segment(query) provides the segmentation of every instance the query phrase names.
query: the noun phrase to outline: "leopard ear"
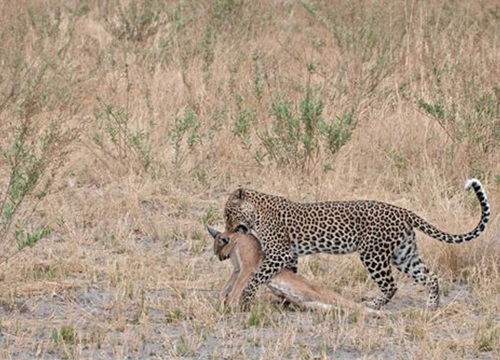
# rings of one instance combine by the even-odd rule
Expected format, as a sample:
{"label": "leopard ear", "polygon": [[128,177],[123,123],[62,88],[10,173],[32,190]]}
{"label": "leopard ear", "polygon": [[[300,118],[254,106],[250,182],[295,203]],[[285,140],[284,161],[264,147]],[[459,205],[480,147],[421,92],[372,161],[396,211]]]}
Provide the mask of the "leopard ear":
{"label": "leopard ear", "polygon": [[229,197],[227,201],[227,205],[230,205],[237,206],[242,203],[246,196],[246,192],[245,189],[241,188],[239,188],[233,192]]}
{"label": "leopard ear", "polygon": [[236,191],[236,198],[238,199],[242,199],[240,200],[244,199],[245,195],[245,189],[241,188],[238,188]]}

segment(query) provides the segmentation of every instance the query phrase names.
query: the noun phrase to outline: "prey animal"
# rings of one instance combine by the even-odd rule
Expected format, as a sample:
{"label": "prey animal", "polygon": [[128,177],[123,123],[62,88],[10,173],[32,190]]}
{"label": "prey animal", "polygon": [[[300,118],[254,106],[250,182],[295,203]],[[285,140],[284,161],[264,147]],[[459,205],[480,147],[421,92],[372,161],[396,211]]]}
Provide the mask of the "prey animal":
{"label": "prey animal", "polygon": [[[233,272],[221,291],[221,298],[229,305],[236,305],[244,288],[263,257],[260,244],[257,238],[251,234],[246,234],[241,231],[230,233],[222,233],[208,226],[208,231],[214,240],[214,254],[222,261],[230,259],[233,265]],[[359,304],[346,299],[336,292],[328,289],[320,288],[311,284],[301,276],[288,269],[284,268],[266,284],[272,293],[282,299],[304,310],[319,311],[330,311],[336,309],[349,309],[362,311],[369,315],[384,316],[379,312],[365,307]]]}

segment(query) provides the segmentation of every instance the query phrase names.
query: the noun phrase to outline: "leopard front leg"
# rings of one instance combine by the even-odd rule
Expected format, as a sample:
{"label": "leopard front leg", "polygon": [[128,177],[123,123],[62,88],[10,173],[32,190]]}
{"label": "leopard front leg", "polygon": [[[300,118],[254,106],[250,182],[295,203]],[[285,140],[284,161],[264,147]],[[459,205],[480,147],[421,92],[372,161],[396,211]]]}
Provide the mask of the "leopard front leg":
{"label": "leopard front leg", "polygon": [[293,250],[291,261],[288,262],[285,266],[286,268],[296,274],[297,272],[298,274],[298,254],[294,251]]}
{"label": "leopard front leg", "polygon": [[259,264],[254,274],[243,291],[241,302],[243,308],[247,308],[255,296],[260,285],[267,283],[288,264],[293,261],[293,257],[289,248],[281,244],[266,244],[267,251],[264,255],[264,259]]}

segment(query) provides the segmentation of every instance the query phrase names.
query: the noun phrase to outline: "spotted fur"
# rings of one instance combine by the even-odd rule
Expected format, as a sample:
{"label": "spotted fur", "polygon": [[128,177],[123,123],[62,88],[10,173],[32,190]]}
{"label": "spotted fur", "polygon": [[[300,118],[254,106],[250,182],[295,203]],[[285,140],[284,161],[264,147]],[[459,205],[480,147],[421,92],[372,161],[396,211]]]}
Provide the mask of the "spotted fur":
{"label": "spotted fur", "polygon": [[285,266],[296,272],[298,256],[318,253],[345,254],[358,252],[362,262],[383,294],[369,302],[366,305],[377,310],[391,300],[397,288],[391,273],[391,264],[412,278],[414,282],[428,287],[429,295],[427,303],[430,308],[437,308],[439,304],[439,289],[437,277],[423,263],[418,254],[414,228],[431,237],[446,243],[456,244],[472,240],[478,237],[485,229],[490,217],[490,206],[481,183],[476,179],[467,181],[466,190],[473,188],[481,206],[481,218],[477,226],[471,231],[465,234],[453,235],[440,230],[409,210],[385,203],[374,201],[340,201],[309,203],[298,203],[279,196],[274,196],[247,189],[238,189],[228,197],[224,212],[227,231],[234,231],[239,227],[255,233],[261,243],[265,257],[243,291],[242,302],[246,305],[254,296],[259,286],[267,282]]}

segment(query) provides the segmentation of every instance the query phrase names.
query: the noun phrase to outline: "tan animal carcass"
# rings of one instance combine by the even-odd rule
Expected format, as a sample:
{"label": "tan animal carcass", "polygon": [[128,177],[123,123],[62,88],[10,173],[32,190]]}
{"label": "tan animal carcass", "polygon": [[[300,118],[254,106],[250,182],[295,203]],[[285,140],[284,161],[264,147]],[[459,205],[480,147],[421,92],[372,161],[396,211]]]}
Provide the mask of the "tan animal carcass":
{"label": "tan animal carcass", "polygon": [[[220,295],[229,305],[237,305],[242,292],[254,271],[263,257],[259,241],[255,236],[238,231],[233,233],[222,233],[209,227],[208,231],[214,239],[214,254],[222,261],[230,259],[234,267],[234,271],[224,286]],[[320,289],[308,283],[304,278],[285,268],[274,277],[266,286],[278,297],[283,298],[305,310],[326,311],[339,308],[345,308],[362,310],[368,313],[380,315],[381,313],[348,300],[333,291],[326,289]]]}

